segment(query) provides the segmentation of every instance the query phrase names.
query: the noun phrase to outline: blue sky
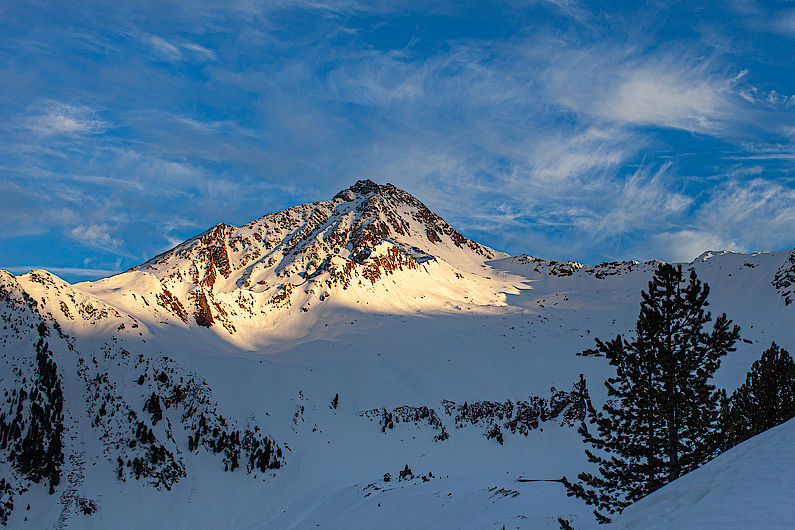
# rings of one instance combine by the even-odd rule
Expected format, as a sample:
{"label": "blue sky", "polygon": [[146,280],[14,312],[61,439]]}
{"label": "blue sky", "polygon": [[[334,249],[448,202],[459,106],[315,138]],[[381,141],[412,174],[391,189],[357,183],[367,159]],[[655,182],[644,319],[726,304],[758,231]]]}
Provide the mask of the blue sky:
{"label": "blue sky", "polygon": [[469,237],[510,253],[594,263],[614,259],[690,260],[706,249],[769,251],[795,247],[795,4],[742,2],[668,3],[546,1],[484,2],[233,1],[143,1],[133,2],[3,2],[0,7],[0,265],[16,273],[43,266],[70,280],[94,278],[131,267],[219,222],[238,224],[292,205],[329,198],[361,177],[391,183],[408,190]]}

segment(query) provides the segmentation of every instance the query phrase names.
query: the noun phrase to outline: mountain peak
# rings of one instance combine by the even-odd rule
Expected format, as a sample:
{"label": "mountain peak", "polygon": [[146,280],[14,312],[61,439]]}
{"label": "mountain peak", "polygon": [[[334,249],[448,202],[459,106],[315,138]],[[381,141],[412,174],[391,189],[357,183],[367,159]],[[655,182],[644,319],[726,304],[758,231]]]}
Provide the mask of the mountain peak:
{"label": "mountain peak", "polygon": [[[279,312],[297,306],[303,311],[311,304],[324,301],[331,296],[358,301],[363,296],[373,296],[382,304],[394,299],[393,289],[402,290],[402,296],[411,300],[424,299],[429,291],[449,282],[459,286],[466,273],[480,275],[484,262],[504,255],[465,237],[413,196],[391,184],[382,185],[365,178],[339,193],[330,200],[304,204],[264,216],[240,227],[221,223],[132,270],[151,274],[156,283],[150,295],[165,310],[187,323],[192,313],[197,324],[209,327],[218,322],[231,333],[241,326],[255,325],[260,315]],[[125,282],[125,278],[115,278],[113,282]]]}
{"label": "mountain peak", "polygon": [[391,184],[380,185],[369,179],[365,179],[363,180],[359,180],[353,185],[346,189],[341,191],[334,196],[332,200],[342,199],[344,201],[351,201],[363,196],[370,194],[379,194],[389,190],[395,190],[397,188]]}

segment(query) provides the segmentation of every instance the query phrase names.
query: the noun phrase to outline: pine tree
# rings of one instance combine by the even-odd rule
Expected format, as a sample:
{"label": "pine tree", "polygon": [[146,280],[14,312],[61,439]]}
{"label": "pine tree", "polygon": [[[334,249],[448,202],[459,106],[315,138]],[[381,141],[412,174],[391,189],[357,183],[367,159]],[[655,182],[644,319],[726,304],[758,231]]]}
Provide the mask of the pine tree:
{"label": "pine tree", "polygon": [[563,479],[569,495],[579,497],[595,507],[594,513],[600,523],[610,522],[609,516],[707,461],[716,454],[718,444],[719,394],[708,381],[719,366],[721,357],[731,350],[739,337],[739,327],[733,326],[724,314],[717,318],[710,332],[703,329],[712,319],[706,310],[709,287],[698,280],[694,270],[686,280],[679,265],[661,264],[644,292],[634,337],[631,341],[619,336],[607,342],[596,339],[597,350],[616,368],[616,375],[605,382],[609,398],[599,413],[589,405],[589,422],[594,433],[584,421],[579,432],[593,450],[586,450],[589,461],[598,465],[599,474],[581,473],[576,483]]}
{"label": "pine tree", "polygon": [[727,449],[749,438],[787,421],[795,416],[795,363],[787,351],[772,343],[759,360],[755,361],[747,375],[745,383],[736,390],[729,399],[723,398],[722,409],[723,450]]}

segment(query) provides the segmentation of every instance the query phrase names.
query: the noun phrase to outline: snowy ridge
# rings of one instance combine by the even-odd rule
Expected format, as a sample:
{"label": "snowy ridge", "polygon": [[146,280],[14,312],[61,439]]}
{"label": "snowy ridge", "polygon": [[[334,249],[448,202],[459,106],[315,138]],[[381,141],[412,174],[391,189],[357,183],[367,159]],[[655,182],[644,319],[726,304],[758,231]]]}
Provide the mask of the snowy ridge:
{"label": "snowy ridge", "polygon": [[[618,262],[604,262],[593,266],[584,265],[578,262],[563,262],[532,257],[525,255],[518,255],[501,262],[514,270],[520,270],[529,276],[533,273],[541,277],[565,277],[576,276],[581,278],[585,275],[589,275],[596,279],[603,279],[609,276],[624,275],[636,271],[647,273],[654,270],[662,262],[654,260],[641,263],[634,260]],[[515,265],[522,268],[514,269]],[[698,259],[695,261],[704,261]]]}
{"label": "snowy ridge", "polygon": [[[71,285],[44,270],[16,276],[0,271],[1,382],[7,391],[0,402],[0,501],[14,504],[4,515],[11,527],[148,527],[337,528],[405,527],[556,528],[559,515],[571,519],[577,528],[591,525],[590,508],[565,495],[557,482],[517,482],[517,477],[555,479],[588,468],[576,427],[586,391],[597,406],[604,397],[602,382],[611,371],[603,359],[576,355],[593,346],[595,337],[610,338],[633,328],[641,295],[658,262],[614,262],[592,266],[499,253],[463,237],[413,197],[394,186],[361,181],[330,199],[270,214],[238,228],[222,224],[129,271],[102,280]],[[714,315],[724,312],[742,327],[743,343],[723,361],[716,383],[732,390],[771,340],[795,352],[794,305],[790,303],[795,277],[795,251],[748,254],[712,251],[685,265],[711,286],[710,308]],[[12,446],[29,432],[32,391],[45,341],[63,393],[63,462],[55,494],[13,465]]]}
{"label": "snowy ridge", "polygon": [[19,304],[25,304],[56,323],[64,330],[69,333],[93,334],[108,336],[118,332],[134,333],[142,336],[145,330],[139,326],[137,319],[98,299],[84,293],[55,275],[43,270],[33,270],[28,273],[16,277],[5,271],[0,271],[0,293],[9,300],[14,300]]}

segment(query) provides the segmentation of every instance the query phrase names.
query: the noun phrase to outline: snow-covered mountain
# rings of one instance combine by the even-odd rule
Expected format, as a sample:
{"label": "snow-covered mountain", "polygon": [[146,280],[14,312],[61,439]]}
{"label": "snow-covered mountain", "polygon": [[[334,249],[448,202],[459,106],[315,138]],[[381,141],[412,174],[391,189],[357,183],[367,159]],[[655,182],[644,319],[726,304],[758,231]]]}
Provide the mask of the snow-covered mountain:
{"label": "snow-covered mountain", "polygon": [[[483,277],[484,261],[507,256],[466,238],[411,195],[389,184],[382,186],[366,180],[338,193],[332,200],[301,205],[263,217],[241,227],[220,224],[130,271],[101,281],[79,284],[78,288],[150,324],[167,323],[185,327],[208,326],[238,345],[251,347],[290,335],[299,336],[316,321],[314,308],[326,304],[371,306],[370,310],[405,311],[469,301],[478,304],[497,303],[498,284]],[[263,333],[264,329],[279,330],[276,334]]]}
{"label": "snow-covered mountain", "polygon": [[[306,204],[265,216],[238,228],[222,223],[131,270],[102,280],[71,285],[41,269],[17,277],[0,270],[3,401],[0,405],[0,515],[11,527],[237,527],[288,528],[329,527],[557,527],[557,517],[566,516],[579,527],[591,524],[590,510],[553,482],[518,482],[517,477],[554,479],[586,469],[583,446],[575,429],[588,394],[598,405],[610,366],[588,353],[595,337],[610,338],[633,328],[641,294],[657,262],[605,263],[593,266],[521,256],[511,257],[469,240],[409,194],[393,186],[361,181],[328,201]],[[723,363],[716,382],[730,389],[741,383],[749,366],[772,340],[795,351],[795,250],[773,253],[707,252],[689,264],[710,287],[713,314],[724,312],[742,327],[743,342]]]}

